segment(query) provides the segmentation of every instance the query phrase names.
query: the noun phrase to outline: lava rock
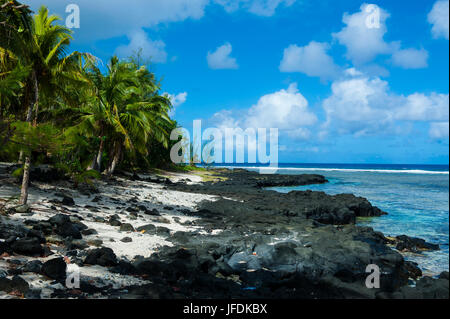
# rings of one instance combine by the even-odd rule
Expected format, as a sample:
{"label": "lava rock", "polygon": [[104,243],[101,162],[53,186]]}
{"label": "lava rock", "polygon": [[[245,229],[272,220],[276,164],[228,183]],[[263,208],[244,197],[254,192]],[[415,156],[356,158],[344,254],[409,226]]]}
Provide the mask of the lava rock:
{"label": "lava rock", "polygon": [[15,291],[17,291],[23,294],[25,294],[29,289],[29,285],[22,277],[18,276],[15,276],[10,280],[4,277],[0,277],[0,291],[3,291],[9,293]]}
{"label": "lava rock", "polygon": [[38,260],[33,260],[35,261],[31,261],[25,264],[22,269],[24,273],[25,272],[40,273],[42,268],[42,262]]}
{"label": "lava rock", "polygon": [[39,239],[35,238],[22,238],[12,243],[11,246],[12,249],[15,253],[27,256],[40,256],[44,251],[40,243]]}
{"label": "lava rock", "polygon": [[124,232],[133,232],[135,231],[134,227],[130,224],[129,223],[125,223],[121,225],[119,231]]}
{"label": "lava rock", "polygon": [[87,264],[93,265],[108,266],[113,266],[117,265],[117,258],[115,254],[111,248],[107,248],[103,247],[104,248],[95,249],[88,252],[88,254],[85,259],[84,263]]}
{"label": "lava rock", "polygon": [[41,272],[46,276],[52,279],[59,280],[64,280],[66,277],[66,271],[67,265],[64,260],[63,258],[56,258],[46,262],[42,265]]}
{"label": "lava rock", "polygon": [[417,238],[404,235],[401,235],[396,237],[396,249],[400,251],[419,252],[425,250],[440,250],[439,245],[426,242],[424,239]]}
{"label": "lava rock", "polygon": [[64,196],[62,200],[61,199],[61,204],[67,206],[75,206],[75,202],[74,199],[68,196]]}

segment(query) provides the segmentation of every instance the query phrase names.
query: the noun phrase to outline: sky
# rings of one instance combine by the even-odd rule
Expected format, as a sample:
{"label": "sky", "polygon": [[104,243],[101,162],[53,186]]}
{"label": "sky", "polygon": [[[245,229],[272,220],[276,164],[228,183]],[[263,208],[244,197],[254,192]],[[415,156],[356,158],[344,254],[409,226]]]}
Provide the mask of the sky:
{"label": "sky", "polygon": [[449,0],[394,1],[320,0],[98,0],[24,0],[34,11],[44,4],[65,23],[72,12],[66,12],[67,5],[75,4],[79,7],[80,27],[74,29],[73,49],[94,54],[106,65],[112,54],[124,59],[140,49],[149,62],[149,68],[161,79],[162,91],[171,97],[174,107],[172,114],[179,124],[191,131],[194,120],[202,120],[203,127],[279,128],[279,161],[287,163],[358,163],[403,164],[449,164]]}

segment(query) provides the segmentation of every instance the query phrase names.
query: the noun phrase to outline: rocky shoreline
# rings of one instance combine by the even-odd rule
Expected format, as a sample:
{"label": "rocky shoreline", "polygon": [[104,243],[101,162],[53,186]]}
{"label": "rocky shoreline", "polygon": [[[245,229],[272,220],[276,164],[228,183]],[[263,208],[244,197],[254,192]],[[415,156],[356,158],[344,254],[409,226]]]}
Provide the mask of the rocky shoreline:
{"label": "rocky shoreline", "polygon": [[[370,228],[355,226],[356,217],[376,217],[387,213],[370,204],[366,199],[349,194],[331,196],[321,192],[299,191],[282,194],[264,189],[268,187],[327,183],[321,175],[263,175],[243,170],[216,169],[208,173],[210,182],[202,182],[199,174],[123,174],[111,179],[98,180],[93,187],[74,189],[72,183],[62,180],[50,182],[41,176],[49,172],[36,172],[31,187],[31,203],[29,207],[17,207],[12,197],[17,191],[17,181],[10,177],[11,166],[0,163],[0,298],[272,298],[449,298],[449,272],[440,273],[439,278],[425,277],[417,265],[404,259],[401,251],[421,252],[440,248],[420,239],[401,236],[390,238]],[[381,272],[379,289],[366,288],[366,266],[376,264]],[[75,264],[80,272],[80,288],[66,288],[66,276]]]}

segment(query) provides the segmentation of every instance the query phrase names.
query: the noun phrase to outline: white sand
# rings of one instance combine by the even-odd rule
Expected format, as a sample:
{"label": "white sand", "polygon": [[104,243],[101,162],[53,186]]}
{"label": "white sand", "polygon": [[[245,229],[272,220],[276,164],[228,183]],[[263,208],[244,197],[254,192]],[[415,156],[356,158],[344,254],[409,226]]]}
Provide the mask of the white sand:
{"label": "white sand", "polygon": [[[137,232],[120,232],[118,227],[113,227],[108,224],[94,221],[94,217],[101,217],[108,220],[111,215],[118,214],[122,223],[129,223],[135,228],[149,224],[168,228],[172,234],[177,231],[202,231],[199,227],[182,225],[197,218],[183,215],[178,209],[187,209],[192,211],[201,201],[214,201],[219,198],[215,196],[180,192],[166,189],[164,185],[139,181],[131,181],[121,178],[116,179],[120,182],[112,185],[102,181],[95,181],[99,193],[86,196],[70,188],[70,183],[65,182],[49,184],[35,182],[30,189],[29,204],[34,214],[30,216],[23,214],[14,214],[9,217],[11,223],[28,220],[46,220],[58,213],[64,213],[70,216],[77,215],[83,218],[82,223],[99,233],[95,235],[83,236],[83,240],[89,243],[96,239],[103,242],[102,246],[111,248],[119,258],[124,258],[131,261],[137,255],[148,257],[160,247],[172,244],[160,236]],[[95,266],[86,266],[81,268],[81,275],[90,277],[97,284],[102,285],[108,283],[119,289],[129,284],[139,284],[141,280],[128,276],[115,275],[108,272],[103,267]],[[53,288],[48,286],[49,282],[43,277],[35,274],[27,273],[22,276],[33,287],[42,289],[42,297],[48,298]],[[154,217],[139,212],[135,220],[125,209],[134,205],[145,205],[149,210],[157,209],[163,218],[170,223],[159,223]],[[17,198],[20,193],[20,188],[4,182],[0,178],[0,206],[13,197]],[[192,183],[201,182],[201,177],[193,174],[168,173],[163,175],[170,178],[174,182],[187,179]],[[62,199],[56,193],[64,193],[74,199],[76,206],[65,208],[49,201]],[[14,256],[0,259],[0,271],[7,268],[6,260],[18,258],[36,259],[20,256]],[[133,242],[125,243],[120,240],[129,236]],[[10,207],[17,205],[17,199],[5,205]],[[97,208],[99,212],[90,211],[86,204]],[[45,259],[39,259],[43,262],[59,256],[55,254]],[[97,196],[103,199],[99,202],[91,201]],[[0,294],[0,298],[8,298],[8,295]],[[140,175],[145,178],[152,175]]]}

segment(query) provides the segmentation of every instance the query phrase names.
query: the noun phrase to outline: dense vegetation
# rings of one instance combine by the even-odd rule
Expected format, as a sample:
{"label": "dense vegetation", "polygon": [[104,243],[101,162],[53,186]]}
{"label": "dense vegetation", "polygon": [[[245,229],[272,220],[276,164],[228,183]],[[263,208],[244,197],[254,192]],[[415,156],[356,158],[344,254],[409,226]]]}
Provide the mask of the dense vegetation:
{"label": "dense vegetation", "polygon": [[135,57],[124,60],[112,57],[103,72],[100,68],[98,59],[90,53],[70,52],[72,31],[58,22],[58,17],[49,14],[48,9],[43,7],[35,14],[18,1],[0,0],[0,161],[11,161],[24,164],[18,173],[22,177],[21,204],[27,203],[30,166],[40,163],[53,164],[77,182],[105,174],[113,174],[120,165],[135,169],[168,165],[169,155],[170,132],[177,124],[169,118],[171,103],[168,97],[160,94],[160,84],[155,75],[139,63],[140,59]]}

